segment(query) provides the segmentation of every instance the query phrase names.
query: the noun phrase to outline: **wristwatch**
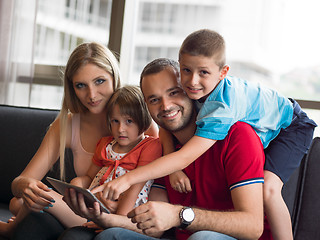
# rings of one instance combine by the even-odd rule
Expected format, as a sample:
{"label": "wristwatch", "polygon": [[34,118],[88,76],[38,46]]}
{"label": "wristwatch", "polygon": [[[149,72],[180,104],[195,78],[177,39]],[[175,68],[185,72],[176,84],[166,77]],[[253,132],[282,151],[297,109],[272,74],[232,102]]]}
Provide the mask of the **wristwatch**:
{"label": "wristwatch", "polygon": [[180,229],[184,229],[188,227],[193,221],[195,217],[195,214],[192,208],[188,207],[183,207],[180,212],[179,215],[181,221],[181,225],[179,227]]}

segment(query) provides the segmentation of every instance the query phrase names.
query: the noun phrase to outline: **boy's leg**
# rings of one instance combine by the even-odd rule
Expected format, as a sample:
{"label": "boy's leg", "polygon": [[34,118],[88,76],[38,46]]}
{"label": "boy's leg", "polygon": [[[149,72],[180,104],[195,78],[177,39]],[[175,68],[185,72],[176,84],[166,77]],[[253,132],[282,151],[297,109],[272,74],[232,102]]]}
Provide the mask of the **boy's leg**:
{"label": "boy's leg", "polygon": [[[277,137],[271,141],[269,145],[265,150],[265,173],[264,196],[264,204],[266,213],[271,229],[272,234],[274,239],[288,239],[287,236],[291,235],[292,240],[292,234],[291,219],[287,208],[282,198],[281,192],[283,184],[287,182],[289,178],[296,168],[300,166],[301,161],[309,148],[312,141],[314,128],[316,125],[301,109],[299,105],[292,99],[294,110],[292,124],[285,129],[282,129]],[[281,228],[276,226],[283,226]]]}
{"label": "boy's leg", "polygon": [[293,239],[291,219],[290,214],[286,205],[282,197],[281,192],[283,184],[280,178],[272,172],[265,170],[264,173],[264,181],[265,181],[263,189],[264,196],[263,197],[264,203],[264,207],[265,211],[272,234],[274,240],[291,240]]}

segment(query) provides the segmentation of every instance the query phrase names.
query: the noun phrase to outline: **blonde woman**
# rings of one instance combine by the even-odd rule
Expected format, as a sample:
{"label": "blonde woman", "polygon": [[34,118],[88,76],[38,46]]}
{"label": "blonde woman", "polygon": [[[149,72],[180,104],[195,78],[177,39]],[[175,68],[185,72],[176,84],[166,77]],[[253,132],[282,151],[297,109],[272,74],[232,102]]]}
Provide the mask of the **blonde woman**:
{"label": "blonde woman", "polygon": [[[36,212],[52,212],[59,203],[67,208],[69,207],[62,201],[62,197],[57,193],[49,189],[41,180],[60,157],[61,174],[61,178],[64,179],[64,152],[66,147],[72,150],[74,161],[74,169],[77,176],[83,176],[88,170],[97,143],[100,138],[111,135],[110,131],[106,125],[106,106],[113,92],[120,87],[120,73],[117,59],[110,50],[102,45],[95,43],[83,43],[76,48],[72,53],[66,65],[64,76],[64,94],[62,108],[56,120],[52,123],[41,144],[38,150],[30,162],[21,174],[12,183],[12,191],[15,197],[11,200],[10,209],[15,217],[29,211],[20,211],[21,207]],[[44,217],[38,214],[36,215],[41,219],[35,220],[49,228],[44,231],[46,236],[39,235],[39,228],[44,228],[37,225],[23,216],[16,219],[25,219],[24,223],[16,229],[16,239],[21,239],[26,238],[25,231],[21,229],[19,236],[19,228],[24,228],[28,228],[28,233],[34,239],[41,239],[54,238],[60,234],[64,229],[59,229],[59,223],[51,224],[45,224],[47,220],[40,220]],[[63,223],[63,210],[61,216],[54,215],[62,222],[63,225],[68,226],[68,223]],[[156,130],[152,133],[148,133],[151,135],[157,135]],[[0,232],[3,227],[4,223],[0,223]],[[47,218],[51,216],[43,216]]]}

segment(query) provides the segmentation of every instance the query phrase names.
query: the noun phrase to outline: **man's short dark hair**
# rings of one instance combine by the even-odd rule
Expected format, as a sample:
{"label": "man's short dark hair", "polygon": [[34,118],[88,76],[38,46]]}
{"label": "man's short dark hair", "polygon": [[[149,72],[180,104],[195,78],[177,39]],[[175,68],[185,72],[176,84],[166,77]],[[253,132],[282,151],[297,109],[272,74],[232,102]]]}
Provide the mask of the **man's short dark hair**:
{"label": "man's short dark hair", "polygon": [[158,58],[154,60],[146,65],[143,70],[140,76],[140,87],[142,90],[141,86],[143,77],[145,77],[145,76],[158,73],[162,71],[168,67],[170,67],[174,70],[176,74],[178,79],[180,79],[179,68],[179,64],[177,61],[167,58]]}

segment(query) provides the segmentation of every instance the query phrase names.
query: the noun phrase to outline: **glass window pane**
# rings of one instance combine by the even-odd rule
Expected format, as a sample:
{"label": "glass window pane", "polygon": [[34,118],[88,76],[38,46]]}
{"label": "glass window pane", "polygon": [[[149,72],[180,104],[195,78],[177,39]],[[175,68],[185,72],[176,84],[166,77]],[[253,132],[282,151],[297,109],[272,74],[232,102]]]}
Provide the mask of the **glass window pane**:
{"label": "glass window pane", "polygon": [[[320,2],[312,0],[245,0],[241,1],[235,0],[220,0],[202,1],[194,0],[182,1],[161,0],[157,1],[145,0],[132,0],[136,3],[135,13],[125,20],[125,25],[130,26],[131,31],[124,31],[123,35],[132,34],[125,38],[132,40],[121,43],[131,45],[130,51],[121,51],[121,62],[128,63],[127,59],[131,59],[129,63],[133,67],[127,67],[126,81],[131,84],[139,84],[139,75],[145,65],[154,58],[161,57],[169,57],[177,60],[179,47],[186,36],[195,30],[203,28],[208,28],[218,31],[225,39],[227,46],[227,62],[230,66],[230,75],[234,75],[251,81],[258,82],[265,86],[275,89],[286,96],[298,99],[304,99],[320,101],[319,89],[320,85],[320,61],[318,56],[320,52],[320,32],[317,25],[320,21],[320,15],[316,12],[320,7]],[[320,110],[313,114],[313,119],[320,119]]]}
{"label": "glass window pane", "polygon": [[[78,45],[83,42],[95,41],[103,44],[107,46],[109,38],[109,31],[111,11],[112,4],[112,0],[39,0],[36,18],[36,33],[35,44],[34,61],[38,68],[49,66],[65,66],[69,56],[74,48]],[[63,91],[62,86],[62,80],[59,86],[53,86],[57,83],[50,84],[50,79],[41,79],[41,76],[35,74],[36,83],[32,84],[31,95],[31,101],[30,105],[34,107],[55,108],[60,109]],[[56,71],[56,76],[63,76],[58,73],[59,68],[54,68]]]}

